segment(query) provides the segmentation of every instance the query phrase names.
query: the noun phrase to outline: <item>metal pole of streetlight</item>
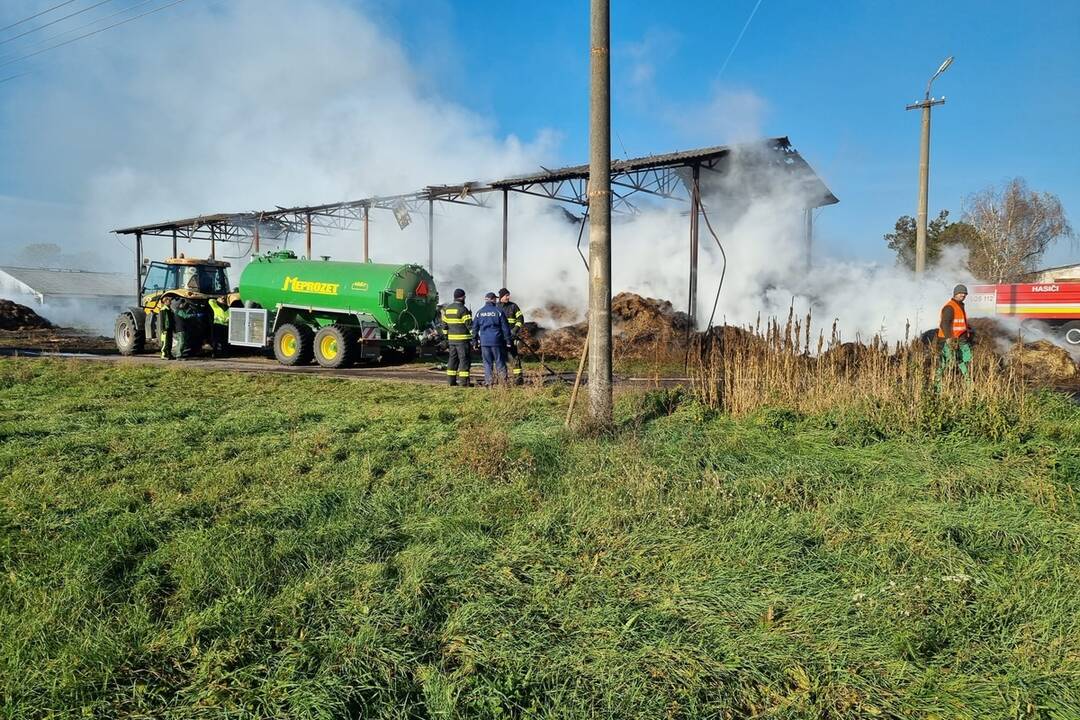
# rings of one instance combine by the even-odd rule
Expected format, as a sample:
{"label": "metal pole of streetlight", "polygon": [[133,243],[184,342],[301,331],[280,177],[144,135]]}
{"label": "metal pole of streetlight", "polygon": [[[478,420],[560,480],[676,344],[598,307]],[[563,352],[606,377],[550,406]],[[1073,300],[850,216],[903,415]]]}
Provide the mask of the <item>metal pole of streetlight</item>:
{"label": "metal pole of streetlight", "polygon": [[932,82],[952,64],[954,58],[950,56],[941,65],[928,82],[923,101],[908,105],[905,110],[922,109],[919,174],[920,182],[916,229],[915,272],[918,276],[924,273],[926,261],[929,167],[931,107],[945,103],[945,97],[934,99],[930,94]]}
{"label": "metal pole of streetlight", "polygon": [[590,272],[588,334],[589,363],[588,382],[590,416],[598,427],[610,427],[612,420],[611,244],[610,137],[610,48],[609,0],[591,0],[590,121],[590,162],[588,195]]}

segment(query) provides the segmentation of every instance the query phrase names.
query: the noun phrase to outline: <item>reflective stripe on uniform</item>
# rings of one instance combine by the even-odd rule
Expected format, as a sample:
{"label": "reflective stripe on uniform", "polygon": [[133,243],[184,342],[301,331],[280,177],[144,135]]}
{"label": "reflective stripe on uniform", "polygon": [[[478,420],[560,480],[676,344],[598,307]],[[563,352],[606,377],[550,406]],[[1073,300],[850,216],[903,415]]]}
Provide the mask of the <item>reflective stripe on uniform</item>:
{"label": "reflective stripe on uniform", "polygon": [[467,334],[462,334],[448,333],[447,338],[451,341],[467,341],[471,340],[471,335]]}
{"label": "reflective stripe on uniform", "polygon": [[456,376],[456,371],[452,369],[447,369],[446,372],[448,376]]}
{"label": "reflective stripe on uniform", "polygon": [[457,373],[458,377],[469,377],[470,373],[467,369],[463,371],[458,371]]}
{"label": "reflective stripe on uniform", "polygon": [[516,375],[522,374],[522,369],[520,368],[514,368],[512,372]]}

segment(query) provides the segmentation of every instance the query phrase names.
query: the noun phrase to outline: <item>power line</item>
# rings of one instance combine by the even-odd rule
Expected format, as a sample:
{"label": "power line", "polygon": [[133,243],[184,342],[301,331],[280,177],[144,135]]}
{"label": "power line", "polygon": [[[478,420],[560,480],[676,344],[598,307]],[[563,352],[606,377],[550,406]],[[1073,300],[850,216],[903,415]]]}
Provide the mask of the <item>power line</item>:
{"label": "power line", "polygon": [[105,31],[125,24],[141,18],[158,12],[185,1],[183,0],[175,0],[167,4],[132,17],[93,31],[70,39],[22,56],[2,62],[0,62],[0,68],[8,65],[72,43],[98,34]]}
{"label": "power line", "polygon": [[[115,17],[126,14],[138,8],[156,1],[154,0],[142,0],[140,2],[76,27],[66,30],[45,38],[25,48],[24,51],[33,48],[40,47],[56,40],[61,37],[75,33],[96,25]],[[1,62],[9,58],[0,58]]]}
{"label": "power line", "polygon": [[88,7],[44,24],[30,29],[11,37],[0,41],[0,45],[7,43],[27,35],[81,14],[113,0],[100,0],[97,3]]}
{"label": "power line", "polygon": [[65,0],[65,1],[16,22],[2,28],[0,28],[0,32],[2,32],[22,24],[71,3],[76,0]]}

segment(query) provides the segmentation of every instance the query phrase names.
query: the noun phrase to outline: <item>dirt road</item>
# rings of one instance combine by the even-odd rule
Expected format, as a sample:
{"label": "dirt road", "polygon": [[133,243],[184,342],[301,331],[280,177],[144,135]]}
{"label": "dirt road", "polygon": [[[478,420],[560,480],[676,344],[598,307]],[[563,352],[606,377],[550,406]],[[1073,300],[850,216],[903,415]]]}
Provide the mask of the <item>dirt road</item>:
{"label": "dirt road", "polygon": [[[254,373],[280,373],[367,380],[386,380],[437,385],[446,384],[446,371],[433,360],[430,364],[416,363],[405,365],[367,365],[335,370],[312,365],[297,367],[282,366],[274,360],[259,356],[247,356],[222,359],[202,358],[179,361],[162,359],[152,353],[127,357],[111,352],[58,352],[4,347],[0,347],[0,357],[49,358],[87,362],[110,363],[121,365],[151,365],[174,368]],[[616,377],[616,384],[629,387],[670,386],[687,383],[684,378],[661,378],[657,381],[653,379]],[[536,382],[539,377],[546,384],[557,382],[573,383],[575,373],[567,372],[554,375],[547,373],[531,373],[527,370],[527,382]],[[471,377],[474,383],[483,382],[483,367],[473,364]]]}

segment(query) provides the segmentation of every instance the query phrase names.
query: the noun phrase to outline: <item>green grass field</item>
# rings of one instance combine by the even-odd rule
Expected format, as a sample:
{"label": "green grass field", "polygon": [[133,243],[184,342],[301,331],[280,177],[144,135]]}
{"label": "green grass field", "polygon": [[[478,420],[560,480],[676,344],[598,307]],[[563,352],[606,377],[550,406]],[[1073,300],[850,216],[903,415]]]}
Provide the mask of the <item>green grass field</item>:
{"label": "green grass field", "polygon": [[736,420],[713,413],[675,391],[620,396],[614,435],[582,439],[561,428],[567,392],[557,389],[505,393],[279,375],[230,374],[50,361],[0,360],[0,717],[195,718],[1079,718],[1080,692],[1080,407],[1050,395],[1015,422],[953,422],[932,435],[851,410],[808,417],[777,408]]}

